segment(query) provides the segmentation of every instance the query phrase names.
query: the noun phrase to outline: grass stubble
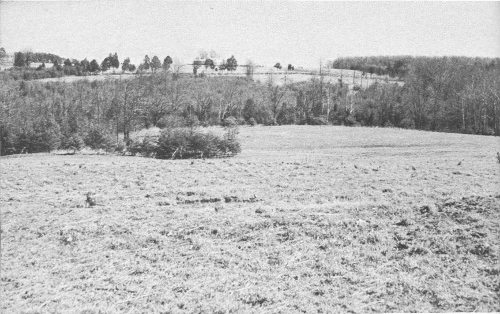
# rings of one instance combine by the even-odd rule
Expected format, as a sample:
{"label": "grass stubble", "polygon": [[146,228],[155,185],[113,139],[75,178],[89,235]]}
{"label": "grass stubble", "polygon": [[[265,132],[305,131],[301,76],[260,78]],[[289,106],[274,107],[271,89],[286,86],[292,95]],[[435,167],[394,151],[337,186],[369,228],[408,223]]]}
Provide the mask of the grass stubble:
{"label": "grass stubble", "polygon": [[[1,159],[1,231],[2,241],[0,286],[2,298],[1,312],[72,312],[76,313],[127,312],[408,312],[500,311],[499,238],[500,168],[494,157],[499,145],[498,138],[478,136],[389,129],[329,127],[285,126],[241,128],[242,154],[230,159],[166,161],[136,157],[79,155],[63,156],[45,154]],[[90,192],[95,203],[90,207],[85,198]]]}

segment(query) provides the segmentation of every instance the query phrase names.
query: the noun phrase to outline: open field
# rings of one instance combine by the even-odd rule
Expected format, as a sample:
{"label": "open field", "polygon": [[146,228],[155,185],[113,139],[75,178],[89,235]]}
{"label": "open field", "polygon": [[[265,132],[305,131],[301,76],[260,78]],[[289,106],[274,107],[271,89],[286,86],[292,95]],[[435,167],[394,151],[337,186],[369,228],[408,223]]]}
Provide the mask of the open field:
{"label": "open field", "polygon": [[[386,76],[380,76],[367,74],[363,76],[361,71],[334,69],[325,69],[323,72],[323,79],[325,83],[337,84],[341,78],[344,84],[351,88],[357,85],[365,88],[377,82],[382,83],[395,83],[402,86],[405,82]],[[255,81],[259,81],[265,83],[269,81],[270,76],[272,76],[273,83],[280,86],[287,84],[309,81],[313,78],[318,78],[319,74],[317,70],[302,70],[292,71],[278,70],[271,68],[260,67],[256,69],[252,77]],[[82,80],[95,81],[100,81],[110,79],[127,79],[135,77],[139,75],[127,73],[121,75],[119,71],[113,75],[111,71],[106,74],[83,76],[65,76],[57,78],[48,78],[36,80],[42,82],[62,82],[69,83]],[[203,68],[199,69],[199,74],[204,73],[210,77],[246,77],[246,68],[240,66],[235,72],[217,72]],[[186,66],[182,68],[181,74],[192,75],[192,66]]]}
{"label": "open field", "polygon": [[[295,126],[265,127],[241,128],[242,154],[230,159],[166,161],[136,157],[85,155],[66,156],[43,154],[0,158],[1,249],[0,312],[118,312],[219,312],[408,312],[500,311],[500,165],[495,158],[500,146],[499,137],[492,137],[395,129]],[[85,202],[87,192],[96,193],[97,205],[90,207]]]}

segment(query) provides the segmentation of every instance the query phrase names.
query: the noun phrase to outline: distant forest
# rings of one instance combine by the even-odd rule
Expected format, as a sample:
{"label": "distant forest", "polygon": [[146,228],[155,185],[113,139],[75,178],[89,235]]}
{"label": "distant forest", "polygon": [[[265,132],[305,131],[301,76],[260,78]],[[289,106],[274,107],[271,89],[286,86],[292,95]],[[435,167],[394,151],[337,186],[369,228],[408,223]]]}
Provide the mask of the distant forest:
{"label": "distant forest", "polygon": [[[229,123],[253,125],[258,124],[270,125],[295,124],[395,127],[425,130],[491,135],[500,135],[500,64],[498,59],[451,57],[422,58],[409,58],[404,66],[403,85],[383,83],[376,83],[366,88],[349,89],[341,80],[335,84],[324,82],[320,75],[308,81],[279,86],[272,83],[272,75],[266,83],[255,82],[250,77],[202,77],[193,75],[177,76],[163,67],[149,75],[140,75],[124,80],[87,81],[83,80],[71,83],[15,80],[9,71],[0,72],[0,141],[2,155],[24,151],[35,152],[67,147],[73,140],[90,143],[97,138],[104,138],[116,144],[126,145],[132,131],[155,126],[159,127],[223,125]],[[383,56],[378,64],[383,64],[387,59]]]}
{"label": "distant forest", "polygon": [[[414,63],[419,62],[431,61],[436,57],[392,56],[372,56],[370,57],[342,57],[328,63],[329,68],[356,70],[371,74],[384,75],[388,75],[391,77],[405,78]],[[479,58],[457,57],[448,58],[455,61],[457,66],[464,64],[470,65],[471,63],[476,67],[488,70],[493,69],[498,67],[500,62],[500,58]]]}

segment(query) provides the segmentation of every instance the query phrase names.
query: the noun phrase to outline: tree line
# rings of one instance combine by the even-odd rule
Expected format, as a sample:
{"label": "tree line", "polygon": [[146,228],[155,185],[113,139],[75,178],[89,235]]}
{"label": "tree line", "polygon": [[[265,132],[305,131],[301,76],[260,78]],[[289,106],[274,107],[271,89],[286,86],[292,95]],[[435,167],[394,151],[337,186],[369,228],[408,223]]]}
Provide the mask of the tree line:
{"label": "tree line", "polygon": [[[433,59],[433,57],[394,56],[371,56],[369,57],[344,57],[338,58],[332,61],[328,62],[327,66],[331,68],[356,70],[371,74],[384,75],[388,75],[391,77],[405,78],[413,64],[428,59]],[[451,59],[463,59],[457,63],[469,62],[473,62],[475,66],[488,69],[497,67],[500,60],[499,58],[469,58],[451,57]]]}
{"label": "tree line", "polygon": [[327,66],[331,68],[356,70],[371,74],[382,75],[388,75],[391,77],[404,77],[408,72],[410,64],[414,58],[410,56],[371,56],[369,57],[344,57],[338,58],[332,61],[328,62]]}
{"label": "tree line", "polygon": [[475,58],[418,58],[410,64],[402,86],[396,84],[376,83],[366,88],[352,90],[341,81],[334,83],[326,82],[318,75],[309,81],[280,86],[275,84],[271,74],[267,82],[261,83],[243,77],[179,77],[170,72],[163,71],[120,80],[92,81],[83,80],[71,83],[56,82],[16,81],[4,73],[0,90],[0,134],[2,154],[20,152],[24,149],[33,152],[59,148],[81,139],[89,143],[96,140],[125,145],[134,130],[156,126],[161,128],[179,126],[239,124],[260,124],[269,125],[292,124],[328,124],[412,128],[424,130],[500,135],[500,68],[497,62],[493,68],[485,61],[477,63]]}
{"label": "tree line", "polygon": [[[93,75],[110,70],[120,70],[120,65],[123,72],[135,73],[146,72],[150,71],[154,73],[160,70],[168,71],[173,70],[177,75],[182,65],[176,65],[176,69],[172,69],[173,61],[172,57],[167,56],[161,61],[159,57],[155,55],[151,59],[147,54],[138,66],[131,63],[130,58],[125,58],[121,63],[116,52],[105,57],[100,63],[94,58],[90,62],[87,58],[80,60],[67,58],[65,59],[53,54],[45,53],[21,52],[15,52],[13,66],[9,71],[10,76],[15,80],[33,80],[47,78],[53,78],[65,76],[84,76]],[[217,71],[222,70],[235,71],[238,65],[236,58],[232,56],[226,60],[223,60],[222,64],[216,65],[212,59],[208,58],[202,62],[194,60],[192,64],[194,76],[198,70],[201,66],[209,67]],[[6,54],[4,49],[2,48],[0,57],[5,58]],[[30,67],[31,63],[41,63],[36,68]],[[51,66],[46,65],[50,62]]]}

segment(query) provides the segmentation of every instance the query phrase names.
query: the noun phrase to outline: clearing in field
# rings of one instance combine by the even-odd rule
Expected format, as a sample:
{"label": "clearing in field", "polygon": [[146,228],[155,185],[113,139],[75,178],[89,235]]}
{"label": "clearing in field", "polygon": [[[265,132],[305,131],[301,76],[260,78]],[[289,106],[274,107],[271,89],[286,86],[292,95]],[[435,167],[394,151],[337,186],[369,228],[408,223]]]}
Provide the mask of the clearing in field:
{"label": "clearing in field", "polygon": [[500,241],[500,169],[495,156],[499,146],[498,138],[491,137],[389,129],[333,127],[284,126],[241,128],[242,154],[230,159],[202,160],[159,160],[136,157],[83,155],[63,156],[44,154],[1,158],[1,312],[7,312],[159,312],[371,312],[408,312],[499,311],[500,285],[499,247]]}

